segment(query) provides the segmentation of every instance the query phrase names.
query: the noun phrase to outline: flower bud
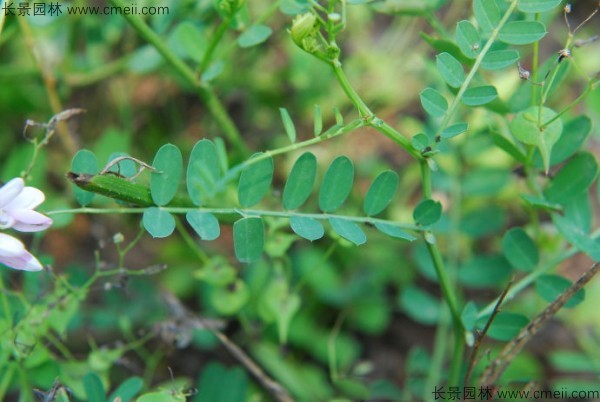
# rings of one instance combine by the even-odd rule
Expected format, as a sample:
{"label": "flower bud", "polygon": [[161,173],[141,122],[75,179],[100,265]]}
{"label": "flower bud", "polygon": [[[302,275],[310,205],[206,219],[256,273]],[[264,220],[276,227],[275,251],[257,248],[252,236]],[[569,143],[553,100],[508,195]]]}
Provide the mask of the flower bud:
{"label": "flower bud", "polygon": [[293,41],[300,47],[310,53],[314,53],[317,49],[314,47],[319,45],[315,37],[318,29],[318,24],[316,16],[311,13],[306,13],[297,16],[294,20],[290,31]]}

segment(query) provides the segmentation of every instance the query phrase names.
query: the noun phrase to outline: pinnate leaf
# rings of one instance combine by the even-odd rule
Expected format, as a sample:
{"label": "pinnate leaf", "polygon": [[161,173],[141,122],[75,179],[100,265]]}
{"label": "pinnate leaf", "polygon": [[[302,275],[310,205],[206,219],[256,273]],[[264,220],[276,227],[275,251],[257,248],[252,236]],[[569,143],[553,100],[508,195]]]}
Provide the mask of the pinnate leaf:
{"label": "pinnate leaf", "polygon": [[162,238],[170,236],[173,232],[175,228],[175,221],[173,216],[168,212],[156,207],[151,207],[144,210],[142,222],[144,227],[153,238]]}
{"label": "pinnate leaf", "polygon": [[[272,157],[268,156],[261,160],[251,164],[242,171],[238,186],[238,197],[240,204],[244,207],[251,207],[258,203],[266,194],[269,190],[273,178],[274,170],[274,165]],[[262,154],[257,154],[252,157],[255,158]]]}
{"label": "pinnate leaf", "polygon": [[233,227],[234,249],[236,257],[240,262],[250,263],[259,259],[262,253],[264,246],[264,228],[263,219],[256,217],[246,217],[235,222]]}
{"label": "pinnate leaf", "polygon": [[378,214],[388,206],[392,199],[397,189],[399,181],[398,175],[390,169],[379,174],[374,180],[367,192],[364,202],[363,209],[366,215],[370,216]]}
{"label": "pinnate leaf", "polygon": [[448,102],[436,89],[429,87],[420,92],[420,98],[421,104],[424,110],[429,114],[434,117],[439,117],[443,116],[446,112],[448,108]]}
{"label": "pinnate leaf", "polygon": [[283,195],[283,202],[284,208],[289,210],[298,208],[306,202],[312,191],[316,175],[317,165],[316,157],[311,152],[304,152],[296,161],[291,171],[284,188]]}
{"label": "pinnate leaf", "polygon": [[150,189],[152,198],[154,203],[159,206],[167,205],[173,198],[177,192],[183,171],[183,161],[181,152],[177,146],[170,144],[166,144],[158,150],[153,162],[153,166],[156,170],[151,173]]}
{"label": "pinnate leaf", "polygon": [[447,84],[452,87],[456,88],[460,87],[465,79],[465,73],[463,67],[458,60],[448,53],[445,52],[438,55],[436,60],[437,62],[437,67],[442,77]]}
{"label": "pinnate leaf", "polygon": [[340,156],[332,162],[325,173],[319,194],[319,206],[322,211],[328,213],[333,212],[341,206],[349,195],[353,185],[354,173],[354,168],[350,159],[344,156]]}

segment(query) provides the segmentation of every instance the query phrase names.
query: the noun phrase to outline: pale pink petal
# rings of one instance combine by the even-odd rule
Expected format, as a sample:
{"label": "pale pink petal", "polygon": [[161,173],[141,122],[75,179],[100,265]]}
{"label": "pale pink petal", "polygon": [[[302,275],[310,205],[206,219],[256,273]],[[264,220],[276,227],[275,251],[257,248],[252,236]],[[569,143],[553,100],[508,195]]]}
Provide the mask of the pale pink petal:
{"label": "pale pink petal", "polygon": [[44,193],[40,190],[36,188],[32,187],[25,187],[14,199],[4,206],[4,210],[19,209],[33,209],[40,205],[45,199]]}
{"label": "pale pink petal", "polygon": [[0,232],[0,258],[12,258],[17,257],[21,255],[26,251],[24,246],[22,242],[15,238]]}
{"label": "pale pink petal", "polygon": [[13,225],[15,221],[13,217],[6,213],[1,209],[0,210],[0,229],[4,229],[9,228]]}
{"label": "pale pink petal", "polygon": [[43,267],[39,261],[32,255],[28,251],[24,250],[22,254],[16,257],[0,257],[0,263],[5,265],[11,268],[20,270],[29,271],[39,271],[43,269]]}
{"label": "pale pink petal", "polygon": [[2,208],[9,203],[16,197],[20,194],[24,187],[24,183],[23,179],[19,178],[14,178],[0,188],[0,208]]}
{"label": "pale pink petal", "polygon": [[17,209],[9,211],[10,215],[14,218],[15,221],[12,226],[13,229],[23,232],[33,232],[45,230],[53,223],[52,219],[38,212],[27,209]]}

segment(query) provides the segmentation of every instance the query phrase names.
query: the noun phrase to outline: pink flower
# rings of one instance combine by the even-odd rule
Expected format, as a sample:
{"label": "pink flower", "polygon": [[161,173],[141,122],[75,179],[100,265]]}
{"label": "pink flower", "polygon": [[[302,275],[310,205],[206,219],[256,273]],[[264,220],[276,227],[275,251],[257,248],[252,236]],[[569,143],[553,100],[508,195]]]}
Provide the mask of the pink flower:
{"label": "pink flower", "polygon": [[39,271],[43,268],[40,262],[31,254],[26,250],[22,242],[15,238],[0,232],[0,263],[15,269],[29,271]]}
{"label": "pink flower", "polygon": [[[33,232],[47,229],[52,223],[52,219],[33,210],[44,201],[45,197],[41,190],[31,187],[25,187],[24,181],[19,177],[11,180],[0,188],[0,229],[11,228],[23,232]],[[0,263],[15,269],[30,271],[42,271],[42,265],[33,255],[28,252],[22,242],[15,238],[6,234],[0,233]]]}
{"label": "pink flower", "polygon": [[12,228],[22,232],[34,232],[47,229],[52,223],[53,220],[33,210],[44,201],[45,197],[42,191],[33,187],[24,187],[24,181],[20,178],[14,178],[0,188],[0,229]]}

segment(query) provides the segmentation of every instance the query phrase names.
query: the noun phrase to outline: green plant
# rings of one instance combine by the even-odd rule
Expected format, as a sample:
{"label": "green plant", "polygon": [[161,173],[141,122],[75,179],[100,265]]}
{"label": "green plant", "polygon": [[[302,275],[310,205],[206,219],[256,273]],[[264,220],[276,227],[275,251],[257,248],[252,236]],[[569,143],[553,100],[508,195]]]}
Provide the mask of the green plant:
{"label": "green plant", "polygon": [[[52,274],[43,302],[33,302],[16,291],[5,291],[3,318],[15,311],[26,311],[17,323],[4,319],[4,330],[10,333],[2,348],[0,396],[15,388],[16,377],[25,391],[37,385],[70,399],[64,386],[72,388],[75,398],[100,401],[138,397],[137,401],[186,400],[242,400],[267,393],[279,401],[348,398],[430,399],[472,387],[520,387],[518,381],[542,380],[542,370],[521,349],[558,311],[581,304],[585,296],[582,288],[598,269],[596,263],[574,283],[557,272],[558,266],[580,252],[598,262],[600,245],[593,227],[591,191],[599,173],[595,155],[586,149],[595,116],[579,113],[596,93],[600,76],[578,62],[580,56],[596,69],[599,61],[584,50],[596,43],[582,34],[598,8],[571,27],[571,6],[560,1],[498,0],[399,2],[283,0],[275,3],[219,0],[210,5],[177,4],[177,11],[196,13],[202,24],[170,16],[147,20],[133,13],[122,16],[143,42],[129,38],[139,50],[83,76],[66,72],[66,83],[87,85],[121,73],[126,67],[135,71],[164,63],[178,87],[198,97],[222,138],[166,139],[155,131],[138,150],[129,144],[114,147],[119,134],[106,133],[94,148],[75,152],[68,174],[80,207],[47,208],[53,219],[76,215],[121,215],[127,227],[141,225],[125,248],[121,233],[113,238],[116,256],[110,269],[96,252],[92,276],[76,279],[76,274]],[[234,47],[256,63],[273,56],[267,50],[275,42],[276,10],[284,14],[290,33],[280,43],[292,43],[304,53],[287,50],[300,66],[293,74],[309,74],[308,87],[320,101],[306,113],[304,103],[282,105],[285,99],[264,101],[270,117],[279,115],[281,123],[263,123],[283,135],[259,146],[246,135],[217,93],[240,80],[224,63],[237,57]],[[416,75],[419,87],[404,82],[404,74],[415,74],[406,62],[398,79],[383,84],[410,87],[405,102],[421,104],[415,119],[395,118],[365,83],[359,85],[356,63],[373,38],[352,28],[367,10],[369,18],[403,22],[409,18],[431,34],[403,33],[438,53],[431,58],[422,45],[405,57],[428,73]],[[91,343],[87,362],[76,359],[64,339],[98,282],[114,291],[128,277],[139,279],[137,296],[149,288],[159,328],[139,339],[131,328],[149,324],[133,303],[121,323],[111,323],[127,343],[106,350]],[[422,325],[436,327],[431,353],[416,347],[407,352],[402,389],[388,379],[368,377],[372,369],[360,363],[362,336],[381,336],[390,326],[395,308]],[[229,370],[215,361],[187,377],[157,385],[153,378],[164,356],[147,346],[155,338],[167,338],[179,347],[213,348],[218,341],[240,364]],[[344,155],[353,151],[350,139],[371,131],[405,160],[399,168]],[[21,176],[36,179],[35,166],[46,166],[42,156],[56,125],[80,112],[77,108],[51,118],[41,139],[33,135],[33,152]],[[132,270],[126,259],[146,237],[162,240],[158,266]],[[110,381],[117,364],[126,353],[135,353],[147,367],[142,374],[120,382]],[[46,365],[54,354],[62,356],[40,381],[32,379],[25,368]],[[565,39],[560,51],[547,53],[548,30]],[[600,356],[593,354],[580,364],[596,379]],[[490,339],[506,343],[502,350],[493,342],[490,361],[482,356],[481,346]],[[50,98],[56,97],[49,73],[38,60]],[[200,302],[202,315],[183,306],[177,297]],[[319,74],[330,78],[344,96],[329,95],[332,86],[319,81]],[[589,353],[599,331],[577,346]],[[151,276],[159,273],[168,284],[160,293]],[[11,339],[20,339],[26,347],[9,354]],[[356,58],[344,44],[347,39],[359,44]],[[31,331],[51,310],[56,319]],[[20,19],[20,31],[32,39],[26,19]],[[258,106],[247,113],[260,122],[263,111]],[[332,142],[344,150],[320,154]],[[273,95],[263,88],[252,94],[266,99]],[[589,384],[570,383],[569,389],[594,388]],[[237,324],[231,335],[221,319]],[[371,68],[390,60],[378,55]],[[217,381],[227,384],[225,391],[211,386]],[[560,380],[541,385],[555,390]],[[554,364],[565,366],[559,350]],[[198,45],[198,37],[210,37],[206,45]],[[250,156],[249,149],[271,149]],[[115,7],[127,6],[120,0],[110,0]],[[187,392],[196,380],[197,395]],[[139,154],[155,154],[153,158],[138,158]],[[509,303],[517,297],[525,306]],[[175,117],[169,128],[181,125]]]}

